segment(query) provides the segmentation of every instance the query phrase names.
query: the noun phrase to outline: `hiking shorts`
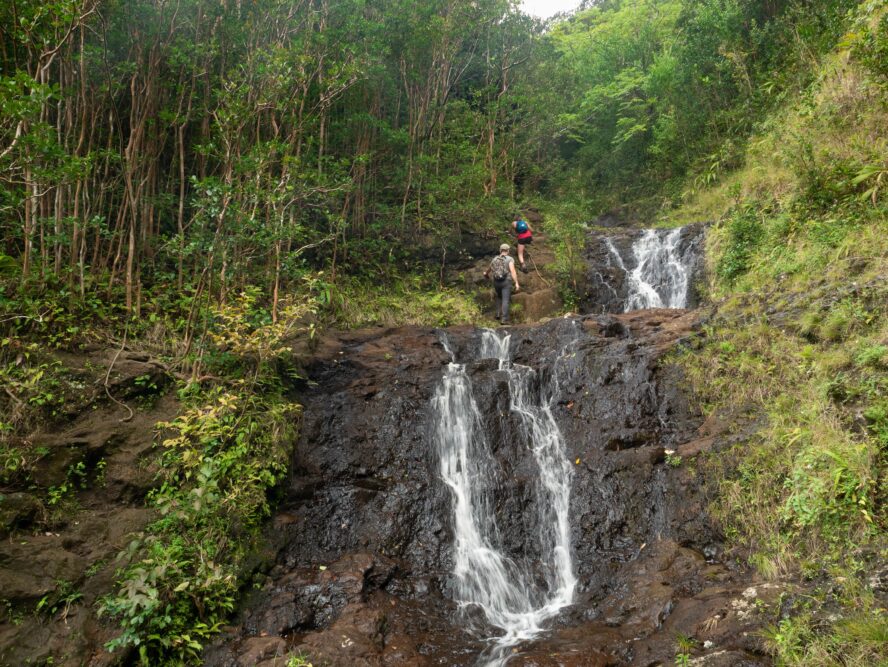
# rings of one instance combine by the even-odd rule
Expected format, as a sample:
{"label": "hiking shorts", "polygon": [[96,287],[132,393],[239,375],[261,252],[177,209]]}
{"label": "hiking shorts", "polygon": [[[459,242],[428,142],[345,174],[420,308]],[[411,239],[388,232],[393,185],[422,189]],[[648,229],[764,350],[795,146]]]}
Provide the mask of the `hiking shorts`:
{"label": "hiking shorts", "polygon": [[518,237],[517,242],[518,244],[523,245],[527,245],[531,244],[533,240],[533,236],[528,236],[524,238]]}

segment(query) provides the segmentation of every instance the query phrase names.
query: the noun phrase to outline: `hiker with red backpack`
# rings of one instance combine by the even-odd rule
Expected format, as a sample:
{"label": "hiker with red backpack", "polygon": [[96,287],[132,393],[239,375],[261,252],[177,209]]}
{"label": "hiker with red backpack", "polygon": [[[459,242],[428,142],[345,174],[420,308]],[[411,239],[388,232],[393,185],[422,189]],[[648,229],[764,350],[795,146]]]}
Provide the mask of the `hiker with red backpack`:
{"label": "hiker with red backpack", "polygon": [[504,243],[500,247],[500,253],[492,260],[490,265],[484,273],[485,279],[492,275],[493,281],[496,313],[495,317],[503,325],[508,324],[510,300],[513,283],[516,293],[520,288],[516,272],[514,259],[510,255],[510,246]]}
{"label": "hiker with red backpack", "polygon": [[525,246],[531,244],[533,240],[533,230],[528,222],[518,214],[512,224],[513,229],[517,237],[518,258],[522,272],[527,273],[527,269],[524,257],[524,252]]}

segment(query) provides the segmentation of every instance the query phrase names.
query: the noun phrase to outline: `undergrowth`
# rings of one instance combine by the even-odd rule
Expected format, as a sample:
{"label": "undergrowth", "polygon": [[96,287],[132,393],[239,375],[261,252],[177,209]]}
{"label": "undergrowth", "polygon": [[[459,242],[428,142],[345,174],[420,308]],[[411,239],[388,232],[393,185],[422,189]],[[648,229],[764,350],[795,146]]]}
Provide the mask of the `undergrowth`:
{"label": "undergrowth", "polygon": [[481,317],[481,311],[473,295],[456,288],[440,285],[435,278],[417,275],[390,279],[384,285],[357,278],[340,278],[336,285],[325,285],[321,290],[321,300],[324,307],[323,316],[329,325],[336,328],[357,328],[371,326],[397,326],[406,325],[445,326],[476,323]]}
{"label": "undergrowth", "polygon": [[577,311],[581,289],[587,268],[584,255],[585,241],[588,229],[584,222],[586,208],[581,202],[563,201],[549,206],[546,212],[546,230],[548,243],[555,255],[554,265],[548,268],[555,273],[562,302],[566,311]]}
{"label": "undergrowth", "polygon": [[260,528],[271,511],[271,492],[286,474],[298,427],[300,406],[286,398],[280,364],[287,368],[293,342],[313,338],[315,308],[309,300],[283,299],[275,319],[258,299],[256,291],[246,291],[213,309],[213,328],[208,332],[209,352],[203,357],[202,368],[212,380],[182,382],[179,392],[182,410],[174,420],[157,424],[159,459],[157,484],[147,500],[160,516],[120,554],[125,565],[119,576],[119,590],[103,599],[100,612],[116,619],[123,631],[107,647],[136,649],[141,664],[197,664],[205,641],[218,631],[232,611],[245,575],[244,563],[255,548]]}
{"label": "undergrowth", "polygon": [[124,631],[108,645],[112,649],[136,647],[142,665],[197,663],[205,641],[218,631],[233,609],[243,574],[241,568],[259,533],[259,527],[270,512],[268,492],[283,478],[295,438],[294,423],[299,408],[275,393],[256,395],[245,386],[193,391],[184,398],[185,410],[171,422],[158,424],[159,432],[170,436],[161,439],[162,453],[158,487],[150,494],[149,503],[161,517],[130,543],[121,556],[133,559],[122,572],[118,591],[102,600],[101,612],[116,618]]}
{"label": "undergrowth", "polygon": [[[246,578],[262,525],[272,510],[275,488],[284,477],[298,428],[300,407],[287,398],[287,386],[299,376],[296,356],[309,351],[320,328],[411,324],[444,325],[476,321],[481,316],[472,296],[451,288],[439,288],[431,277],[402,278],[389,287],[345,276],[329,285],[320,274],[307,277],[297,292],[280,298],[273,308],[255,287],[221,299],[185,286],[180,293],[144,295],[141,318],[129,318],[100,299],[70,300],[64,293],[5,283],[0,295],[3,317],[0,345],[0,483],[6,488],[29,488],[39,495],[48,517],[63,511],[72,517],[86,478],[81,463],[73,465],[61,484],[39,491],[30,477],[48,451],[31,445],[27,436],[35,428],[59,421],[62,412],[105,396],[87,387],[61,364],[57,351],[77,353],[83,346],[102,341],[150,353],[175,378],[181,407],[175,419],[157,425],[157,479],[146,501],[158,518],[132,539],[119,556],[116,589],[101,600],[98,612],[118,625],[121,633],[107,646],[145,665],[198,665],[204,644],[227,622]],[[91,368],[90,382],[104,375],[105,368]]]}

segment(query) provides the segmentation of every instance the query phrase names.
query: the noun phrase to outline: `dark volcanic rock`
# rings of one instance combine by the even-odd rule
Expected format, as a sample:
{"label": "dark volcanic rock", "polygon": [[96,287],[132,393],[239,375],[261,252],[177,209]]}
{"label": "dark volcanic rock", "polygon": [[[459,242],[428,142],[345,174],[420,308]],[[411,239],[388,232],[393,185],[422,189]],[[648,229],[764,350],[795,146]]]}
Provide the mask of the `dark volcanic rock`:
{"label": "dark volcanic rock", "polygon": [[[321,665],[472,665],[494,631],[475,615],[457,610],[450,598],[452,561],[451,497],[441,478],[432,399],[451,355],[442,343],[444,334],[456,360],[464,363],[498,469],[491,472],[493,504],[505,551],[512,559],[533,561],[536,527],[527,511],[537,466],[510,407],[508,378],[494,360],[476,359],[481,332],[464,326],[443,332],[413,328],[356,332],[326,338],[306,373],[310,379],[298,398],[305,406],[303,430],[293,463],[292,481],[270,535],[279,552],[266,585],[252,596],[242,613],[240,626],[205,653],[207,666],[240,665],[245,643],[262,636],[283,638],[291,650],[305,651]],[[606,665],[663,664],[674,658],[674,633],[712,631],[718,650],[746,656],[749,649],[730,640],[755,622],[752,616],[734,619],[731,605],[749,585],[702,555],[718,553],[718,536],[706,516],[706,490],[690,469],[664,465],[665,452],[694,442],[693,454],[711,447],[715,434],[701,429],[702,417],[689,405],[676,370],[659,364],[660,355],[697,328],[695,312],[664,309],[621,314],[556,319],[535,328],[510,328],[512,359],[537,371],[529,391],[555,390],[553,412],[566,441],[574,471],[571,504],[572,541],[578,585],[576,603],[554,621],[552,633],[516,649],[509,665]],[[257,650],[279,651],[279,643],[266,641]],[[669,625],[679,609],[683,626]]]}
{"label": "dark volcanic rock", "polygon": [[4,537],[15,529],[28,525],[43,511],[43,507],[37,498],[30,494],[21,492],[0,493],[0,537]]}

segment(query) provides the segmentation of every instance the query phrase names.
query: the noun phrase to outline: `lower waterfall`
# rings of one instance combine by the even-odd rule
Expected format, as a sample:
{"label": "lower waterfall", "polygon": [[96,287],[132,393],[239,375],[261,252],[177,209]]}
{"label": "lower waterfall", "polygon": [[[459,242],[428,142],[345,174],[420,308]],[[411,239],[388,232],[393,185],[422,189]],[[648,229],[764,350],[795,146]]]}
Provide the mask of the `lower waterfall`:
{"label": "lower waterfall", "polygon": [[[439,449],[441,474],[452,494],[454,547],[455,600],[463,607],[480,609],[489,624],[502,630],[503,634],[493,639],[476,664],[492,667],[506,664],[514,645],[541,633],[541,624],[573,601],[576,585],[571,552],[569,514],[572,467],[566,455],[565,443],[551,410],[557,390],[557,367],[546,383],[540,380],[537,370],[511,362],[509,354],[510,336],[483,330],[478,357],[499,360],[499,370],[507,375],[510,398],[510,413],[516,417],[523,444],[532,450],[539,474],[534,481],[533,524],[539,527],[536,537],[541,558],[535,571],[504,554],[492,500],[498,474],[465,365],[451,361],[434,397],[436,443]],[[545,585],[538,583],[538,573],[543,572]]]}

